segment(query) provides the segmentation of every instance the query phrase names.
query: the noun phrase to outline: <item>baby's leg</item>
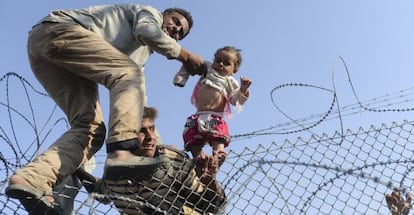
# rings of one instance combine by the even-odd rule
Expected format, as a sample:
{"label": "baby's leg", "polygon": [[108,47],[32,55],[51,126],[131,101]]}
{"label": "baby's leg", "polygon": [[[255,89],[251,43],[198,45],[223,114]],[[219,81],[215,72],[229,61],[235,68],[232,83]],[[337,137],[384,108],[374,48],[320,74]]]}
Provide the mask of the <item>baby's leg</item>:
{"label": "baby's leg", "polygon": [[213,157],[217,162],[218,166],[217,167],[217,173],[218,171],[218,167],[219,169],[224,162],[227,156],[227,152],[226,154],[224,147],[225,149],[225,145],[223,142],[219,141],[213,141],[210,143],[213,149],[212,155],[213,153]]}
{"label": "baby's leg", "polygon": [[192,145],[187,145],[187,150],[190,151],[194,159],[195,158],[196,158],[201,154],[203,146],[205,145],[201,144],[190,144]]}
{"label": "baby's leg", "polygon": [[225,144],[223,142],[219,141],[213,141],[212,140],[211,145],[213,149],[213,155],[215,154],[219,154],[220,151],[225,152],[224,147],[225,149]]}

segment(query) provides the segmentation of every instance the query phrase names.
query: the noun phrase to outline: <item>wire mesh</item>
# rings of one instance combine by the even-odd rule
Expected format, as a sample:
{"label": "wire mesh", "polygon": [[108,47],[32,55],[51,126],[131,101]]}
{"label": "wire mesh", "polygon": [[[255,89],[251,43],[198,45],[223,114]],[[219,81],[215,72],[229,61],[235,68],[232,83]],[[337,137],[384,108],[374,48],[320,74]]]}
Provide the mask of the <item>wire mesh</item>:
{"label": "wire mesh", "polygon": [[[384,197],[398,187],[403,195],[410,193],[413,186],[414,173],[413,154],[414,148],[413,121],[403,121],[371,126],[367,128],[360,128],[355,131],[349,130],[334,133],[333,135],[319,134],[263,144],[253,144],[238,151],[230,150],[226,161],[221,168],[217,178],[223,188],[227,198],[223,214],[379,214],[391,214]],[[23,214],[27,213],[19,201],[9,198],[4,194],[8,179],[15,170],[23,166],[47,146],[45,142],[59,134],[59,130],[67,128],[67,123],[48,96],[38,91],[22,77],[14,73],[8,73],[0,79],[1,86],[5,88],[1,97],[0,110],[7,118],[0,121],[0,140],[2,147],[0,151],[0,214]],[[72,214],[118,214],[120,203],[133,207],[127,207],[130,214],[140,214],[145,206],[154,210],[150,213],[171,214],[196,214],[195,211],[183,210],[183,207],[195,208],[194,198],[190,201],[189,192],[182,192],[184,186],[183,179],[177,176],[177,170],[172,174],[167,174],[171,183],[159,183],[155,188],[138,180],[105,187],[109,190],[124,186],[124,192],[89,193],[75,180],[69,180],[62,184],[63,188],[55,195],[67,200],[73,200],[73,204],[67,204]],[[270,134],[269,130],[265,129],[260,131],[235,136],[235,139]],[[151,201],[139,195],[138,184],[141,189],[147,189],[158,201]],[[26,97],[13,102],[10,95],[12,90],[23,90]],[[164,168],[180,169],[182,175],[189,177],[194,168],[184,168],[177,165]],[[97,168],[103,168],[105,156],[102,152],[95,156]],[[41,104],[50,103],[51,108],[39,110],[33,104],[35,100]],[[33,132],[25,135],[25,145],[17,131],[24,128]],[[413,93],[402,91],[395,97],[409,97]],[[105,205],[98,199],[110,198],[113,202]],[[376,99],[364,104],[382,106]],[[43,110],[49,117],[42,119],[37,117]],[[394,101],[390,98],[383,101],[388,102]],[[342,109],[344,114],[348,109]],[[198,199],[204,198],[199,194]]]}

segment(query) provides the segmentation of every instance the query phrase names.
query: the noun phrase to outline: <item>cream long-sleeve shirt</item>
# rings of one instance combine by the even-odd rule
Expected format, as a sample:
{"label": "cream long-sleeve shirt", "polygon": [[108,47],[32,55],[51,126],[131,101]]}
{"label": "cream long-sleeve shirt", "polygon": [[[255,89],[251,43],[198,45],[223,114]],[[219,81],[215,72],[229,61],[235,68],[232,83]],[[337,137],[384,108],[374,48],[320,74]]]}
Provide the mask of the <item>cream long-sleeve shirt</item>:
{"label": "cream long-sleeve shirt", "polygon": [[156,9],[150,6],[131,4],[121,4],[117,5],[106,5],[96,6],[80,9],[55,10],[41,20],[39,23],[45,22],[76,23],[81,25],[87,29],[100,35],[106,41],[119,50],[127,55],[143,69],[149,56],[155,51],[165,56],[169,59],[177,58],[181,49],[181,45],[163,31],[161,27],[163,22],[163,14]]}

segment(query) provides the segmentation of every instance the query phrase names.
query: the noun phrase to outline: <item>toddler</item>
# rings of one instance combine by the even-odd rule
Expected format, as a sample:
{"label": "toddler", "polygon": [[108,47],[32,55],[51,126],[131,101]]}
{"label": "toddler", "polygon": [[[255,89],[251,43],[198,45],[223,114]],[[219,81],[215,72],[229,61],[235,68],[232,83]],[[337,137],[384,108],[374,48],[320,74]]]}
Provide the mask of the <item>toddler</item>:
{"label": "toddler", "polygon": [[[230,103],[240,112],[242,106],[247,100],[249,96],[249,88],[251,84],[251,80],[245,77],[240,77],[240,85],[233,76],[238,70],[241,64],[242,60],[240,49],[230,46],[226,46],[217,50],[215,54],[213,63],[206,62],[208,69],[206,75],[201,77],[197,83],[194,89],[191,101],[196,107],[196,113],[188,117],[185,126],[183,133],[184,145],[185,150],[190,151],[194,159],[197,160],[201,154],[203,146],[208,142],[212,147],[212,152],[213,156],[218,163],[216,167],[210,171],[215,174],[226,158],[227,154],[224,149],[230,142],[230,138],[228,126],[224,118],[224,115],[231,119]],[[183,87],[190,73],[182,67],[174,78],[174,85]]]}

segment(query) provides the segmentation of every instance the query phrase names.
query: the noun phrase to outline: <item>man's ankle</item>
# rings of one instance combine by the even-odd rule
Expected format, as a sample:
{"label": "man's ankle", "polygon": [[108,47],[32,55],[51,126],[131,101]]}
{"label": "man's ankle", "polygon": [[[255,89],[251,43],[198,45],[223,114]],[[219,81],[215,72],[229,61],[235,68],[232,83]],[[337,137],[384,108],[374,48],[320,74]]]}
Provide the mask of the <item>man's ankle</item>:
{"label": "man's ankle", "polygon": [[22,177],[18,175],[14,175],[10,178],[9,183],[10,184],[18,184],[28,186],[32,186],[27,180]]}
{"label": "man's ankle", "polygon": [[134,138],[132,139],[121,141],[115,142],[106,144],[107,153],[110,153],[119,150],[127,150],[131,152],[132,152],[139,148],[138,138]]}
{"label": "man's ankle", "polygon": [[125,160],[129,158],[129,157],[133,155],[129,150],[117,150],[110,152],[107,154],[107,158],[113,160]]}

